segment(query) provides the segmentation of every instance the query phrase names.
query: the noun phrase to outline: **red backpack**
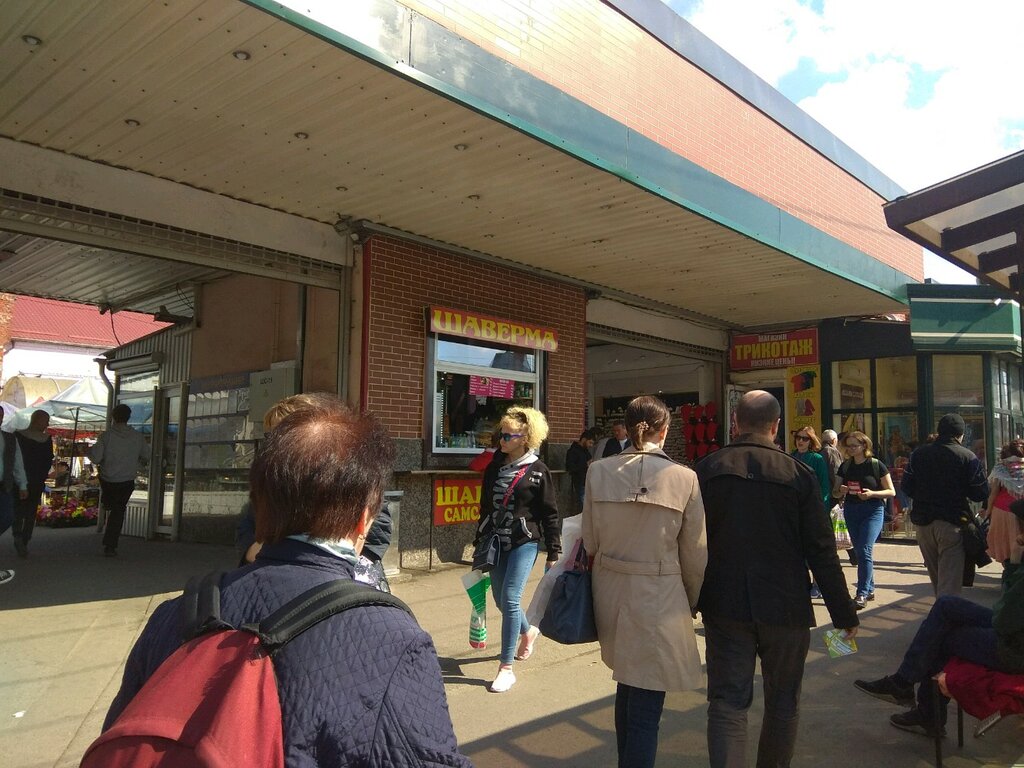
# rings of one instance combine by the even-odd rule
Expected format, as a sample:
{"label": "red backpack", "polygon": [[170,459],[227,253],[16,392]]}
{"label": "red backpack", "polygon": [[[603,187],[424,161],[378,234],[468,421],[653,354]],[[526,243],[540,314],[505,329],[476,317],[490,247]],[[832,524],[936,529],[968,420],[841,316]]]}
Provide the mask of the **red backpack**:
{"label": "red backpack", "polygon": [[284,752],[281,710],[272,658],[289,641],[322,620],[347,609],[365,605],[393,606],[412,613],[400,599],[347,579],[331,581],[308,590],[258,623],[235,628],[220,620],[220,584],[222,571],[191,579],[182,598],[183,645],[159,666],[111,727],[92,743],[81,760],[81,768],[141,768],[148,766],[183,768],[235,768],[239,766],[284,767]]}

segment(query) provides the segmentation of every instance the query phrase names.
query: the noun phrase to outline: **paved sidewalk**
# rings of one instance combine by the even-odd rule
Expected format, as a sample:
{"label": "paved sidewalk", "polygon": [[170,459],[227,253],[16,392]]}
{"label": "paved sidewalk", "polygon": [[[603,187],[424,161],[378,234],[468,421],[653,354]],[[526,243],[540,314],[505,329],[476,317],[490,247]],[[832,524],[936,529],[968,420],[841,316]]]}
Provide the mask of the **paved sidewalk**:
{"label": "paved sidewalk", "polygon": [[[118,686],[124,658],[151,611],[162,600],[178,592],[189,575],[234,565],[235,555],[229,547],[122,540],[117,559],[103,559],[95,529],[39,530],[28,560],[16,560],[8,536],[0,540],[0,567],[15,567],[17,578],[0,589],[0,763],[11,768],[63,768],[77,765],[83,751],[98,732],[107,707]],[[480,768],[614,767],[613,684],[595,646],[558,646],[541,638],[533,659],[516,667],[519,683],[505,695],[488,694],[486,687],[498,666],[494,645],[478,652],[468,647],[469,605],[459,581],[465,567],[450,567],[434,573],[406,573],[393,589],[413,607],[421,625],[433,635],[444,673],[452,715],[461,746]],[[887,543],[876,548],[877,601],[861,614],[860,653],[842,660],[828,660],[820,637],[828,618],[821,604],[804,683],[801,729],[794,766],[810,768],[924,767],[934,764],[931,741],[893,729],[886,721],[896,709],[856,691],[851,681],[892,672],[919,621],[931,604],[930,589],[917,547]],[[703,691],[669,695],[662,724],[658,766],[684,768],[707,765],[705,744],[706,704]],[[966,717],[966,745],[959,751],[953,738],[946,738],[946,766],[1024,766],[1024,718],[1002,723],[980,740],[971,738],[974,720]],[[965,596],[990,605],[998,595],[998,566],[988,566]],[[751,754],[755,750],[761,712],[759,684],[751,714]],[[492,621],[492,640],[497,637],[498,621]],[[537,566],[527,596],[541,572]],[[852,581],[853,568],[843,567]]]}

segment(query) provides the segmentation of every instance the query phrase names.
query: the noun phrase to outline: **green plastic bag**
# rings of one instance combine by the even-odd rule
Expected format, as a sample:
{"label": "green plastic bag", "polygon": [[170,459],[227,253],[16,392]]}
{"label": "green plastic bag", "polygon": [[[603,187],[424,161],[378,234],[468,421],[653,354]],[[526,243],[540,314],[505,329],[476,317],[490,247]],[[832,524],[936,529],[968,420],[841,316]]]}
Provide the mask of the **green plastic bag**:
{"label": "green plastic bag", "polygon": [[831,511],[832,526],[837,550],[847,550],[852,548],[852,541],[849,533],[842,507],[836,504]]}
{"label": "green plastic bag", "polygon": [[483,573],[477,570],[471,570],[462,576],[462,581],[472,605],[469,628],[469,642],[471,647],[477,649],[486,648],[487,635],[486,616],[486,603],[491,581],[489,574]]}

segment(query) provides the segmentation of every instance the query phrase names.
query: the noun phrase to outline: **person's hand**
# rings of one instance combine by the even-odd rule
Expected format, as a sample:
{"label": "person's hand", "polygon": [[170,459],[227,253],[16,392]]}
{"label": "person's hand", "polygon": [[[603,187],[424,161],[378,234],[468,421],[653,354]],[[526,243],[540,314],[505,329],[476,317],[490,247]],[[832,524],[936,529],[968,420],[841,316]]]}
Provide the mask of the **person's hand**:
{"label": "person's hand", "polygon": [[546,560],[544,568],[544,573],[548,573],[551,569],[557,562],[557,558],[556,560]]}
{"label": "person's hand", "polygon": [[872,496],[873,492],[868,490],[864,490],[857,494],[858,498],[863,501],[869,500]]}
{"label": "person's hand", "polygon": [[848,641],[854,639],[856,636],[858,631],[858,627],[853,627],[845,630],[844,631],[843,639]]}
{"label": "person's hand", "polygon": [[28,498],[28,494],[27,490],[23,489],[19,490],[19,499],[24,500]]}
{"label": "person's hand", "polygon": [[942,695],[948,698],[953,698],[950,693],[946,683],[946,672],[941,672],[933,677],[937,682]]}
{"label": "person's hand", "polygon": [[842,483],[839,487],[839,495],[844,496],[848,494],[849,490],[848,486]]}

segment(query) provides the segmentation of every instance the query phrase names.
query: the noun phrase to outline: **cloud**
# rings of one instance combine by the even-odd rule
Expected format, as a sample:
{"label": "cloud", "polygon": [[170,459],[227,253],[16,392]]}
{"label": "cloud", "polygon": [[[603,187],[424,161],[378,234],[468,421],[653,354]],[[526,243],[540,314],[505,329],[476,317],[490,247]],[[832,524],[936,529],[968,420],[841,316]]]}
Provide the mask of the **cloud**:
{"label": "cloud", "polygon": [[946,0],[880,0],[805,2],[782,0],[751,4],[748,0],[671,0],[668,4],[684,15],[694,26],[783,93],[897,183],[911,191],[951,177],[1018,150],[1024,145],[1024,99],[1019,98],[1019,30],[1024,28],[1024,3],[995,0],[976,0],[968,6]]}

